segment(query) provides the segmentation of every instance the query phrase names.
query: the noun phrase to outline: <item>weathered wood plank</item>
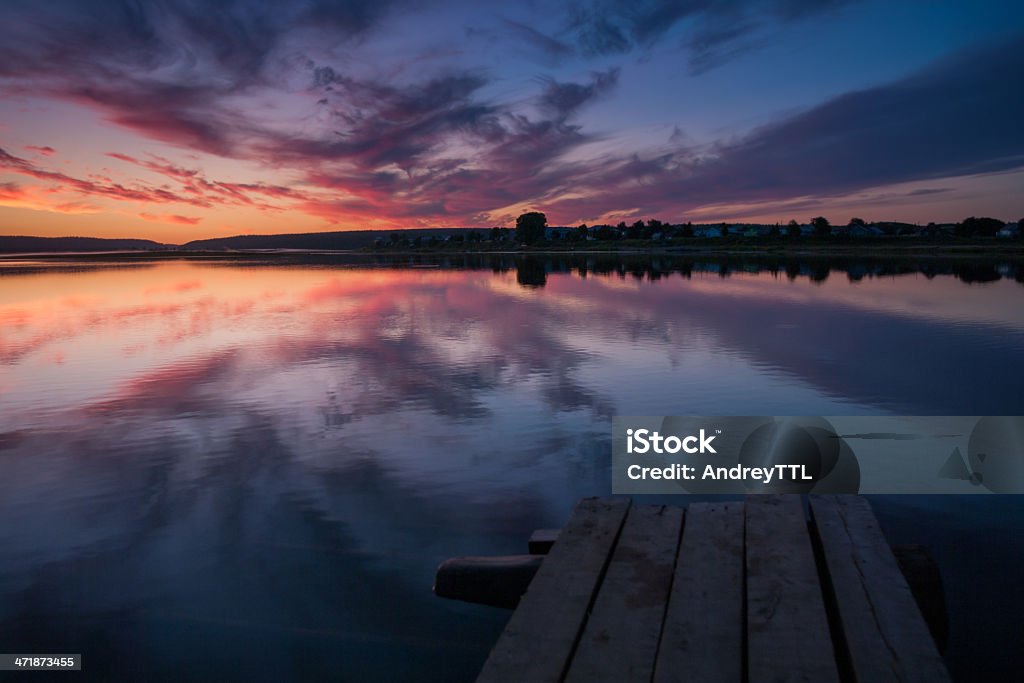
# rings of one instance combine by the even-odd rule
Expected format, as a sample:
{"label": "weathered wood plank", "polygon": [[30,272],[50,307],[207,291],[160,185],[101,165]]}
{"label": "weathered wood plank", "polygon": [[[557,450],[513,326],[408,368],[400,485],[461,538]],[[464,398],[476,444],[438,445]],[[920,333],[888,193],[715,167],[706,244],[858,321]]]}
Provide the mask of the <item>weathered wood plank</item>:
{"label": "weathered wood plank", "polygon": [[530,554],[545,555],[549,553],[551,548],[557,540],[561,529],[537,529],[531,535],[528,541],[528,551]]}
{"label": "weathered wood plank", "polygon": [[581,501],[538,571],[487,660],[478,678],[478,683],[503,683],[511,681],[554,682],[561,680],[582,629],[595,592],[602,577],[630,505],[629,498],[601,499],[589,498]]}
{"label": "weathered wood plank", "polygon": [[752,495],[747,497],[745,510],[746,532],[748,679],[750,683],[783,683],[794,681],[821,683],[838,680],[838,672],[809,533],[800,496],[791,495]]}
{"label": "weathered wood plank", "polygon": [[636,506],[628,515],[595,602],[567,674],[565,683],[592,683],[596,681],[651,681],[665,608],[668,599],[683,520],[682,508],[662,506]]}
{"label": "weathered wood plank", "polygon": [[739,502],[722,503],[692,503],[687,508],[683,533],[654,673],[654,683],[737,683],[742,680],[744,577],[744,504]]}
{"label": "weathered wood plank", "polygon": [[949,676],[911,591],[867,501],[860,496],[811,496],[811,504],[813,519],[829,573],[851,667],[857,682],[918,682],[939,683],[949,680]]}

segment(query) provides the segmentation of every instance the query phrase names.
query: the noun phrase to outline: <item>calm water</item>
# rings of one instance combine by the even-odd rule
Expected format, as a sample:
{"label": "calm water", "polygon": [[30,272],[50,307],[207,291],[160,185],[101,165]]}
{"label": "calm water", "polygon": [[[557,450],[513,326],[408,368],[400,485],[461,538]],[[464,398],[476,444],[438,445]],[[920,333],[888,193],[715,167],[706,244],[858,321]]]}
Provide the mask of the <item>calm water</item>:
{"label": "calm water", "polygon": [[[430,591],[435,565],[453,554],[523,553],[531,529],[561,525],[579,496],[609,494],[610,420],[614,414],[1024,414],[1024,284],[1014,264],[797,263],[472,259],[400,264],[327,258],[294,257],[241,260],[136,261],[0,259],[0,652],[84,652],[85,672],[97,678],[276,680],[302,677],[354,681],[471,681],[509,613],[435,598]],[[892,542],[927,542],[943,567],[953,624],[949,661],[960,679],[1018,680],[1024,604],[1024,503],[1019,496],[954,498],[890,497],[873,499]]]}

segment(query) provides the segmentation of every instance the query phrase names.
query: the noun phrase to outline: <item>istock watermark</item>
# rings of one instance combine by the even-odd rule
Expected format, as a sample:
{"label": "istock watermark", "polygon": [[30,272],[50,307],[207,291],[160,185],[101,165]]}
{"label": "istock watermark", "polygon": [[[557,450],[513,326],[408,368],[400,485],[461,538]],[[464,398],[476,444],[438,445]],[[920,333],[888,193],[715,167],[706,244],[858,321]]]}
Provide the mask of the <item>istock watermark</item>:
{"label": "istock watermark", "polygon": [[[698,436],[691,435],[680,438],[674,435],[664,437],[656,431],[652,431],[645,429],[627,429],[627,452],[633,454],[642,454],[650,451],[659,454],[675,454],[681,451],[691,454],[698,453],[717,453],[711,444],[715,436],[705,436],[705,430],[701,429]],[[697,442],[700,446],[693,446]]]}
{"label": "istock watermark", "polygon": [[613,494],[654,494],[831,493],[1024,493],[1024,416],[635,416],[613,418]]}

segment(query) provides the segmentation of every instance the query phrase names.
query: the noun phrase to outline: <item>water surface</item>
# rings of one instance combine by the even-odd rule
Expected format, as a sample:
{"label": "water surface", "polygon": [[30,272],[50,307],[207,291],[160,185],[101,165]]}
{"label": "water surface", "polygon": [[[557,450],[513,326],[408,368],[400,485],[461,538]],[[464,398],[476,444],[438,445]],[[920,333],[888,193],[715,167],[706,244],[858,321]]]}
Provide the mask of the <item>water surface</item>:
{"label": "water surface", "polygon": [[[659,257],[377,259],[266,256],[225,259],[74,258],[0,261],[0,651],[82,652],[86,674],[98,678],[261,680],[322,677],[356,681],[471,681],[509,613],[434,598],[430,591],[435,566],[450,555],[522,553],[531,529],[561,525],[579,496],[609,494],[610,420],[615,414],[1024,414],[1024,287],[1016,263],[700,261]],[[1011,680],[1024,664],[1019,651],[1024,512],[1020,497],[907,497],[874,499],[891,541],[928,543],[942,565],[954,624],[949,660],[956,674]]]}

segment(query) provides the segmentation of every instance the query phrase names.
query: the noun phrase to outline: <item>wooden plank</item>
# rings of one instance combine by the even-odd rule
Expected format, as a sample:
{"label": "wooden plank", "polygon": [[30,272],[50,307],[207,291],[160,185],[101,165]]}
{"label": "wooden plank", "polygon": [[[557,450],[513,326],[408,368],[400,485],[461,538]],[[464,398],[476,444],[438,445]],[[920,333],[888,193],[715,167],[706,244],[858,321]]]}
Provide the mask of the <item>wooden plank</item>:
{"label": "wooden plank", "polygon": [[743,608],[744,546],[744,505],[740,502],[721,503],[692,503],[688,508],[653,679],[657,683],[739,683],[743,675],[742,659],[744,622]]}
{"label": "wooden plank", "polygon": [[557,540],[561,529],[537,529],[531,535],[528,541],[528,553],[538,555],[545,555],[549,553],[551,548]]}
{"label": "wooden plank", "polygon": [[602,577],[630,505],[629,498],[601,499],[582,499],[541,566],[488,658],[477,680],[481,683],[498,683],[528,681],[540,683],[560,681],[579,637],[594,595]]}
{"label": "wooden plank", "polygon": [[860,496],[811,496],[812,514],[832,586],[850,664],[856,680],[864,682],[919,682],[938,683],[951,680],[910,589],[867,501]]}
{"label": "wooden plank", "polygon": [[838,680],[839,676],[808,529],[800,497],[794,494],[784,495],[752,495],[747,497],[745,505],[747,593],[747,662],[749,683],[801,681],[819,683]]}
{"label": "wooden plank", "polygon": [[678,507],[656,506],[636,506],[629,512],[589,618],[565,679],[567,683],[592,683],[596,681],[650,681],[652,675],[682,527],[683,511]]}

